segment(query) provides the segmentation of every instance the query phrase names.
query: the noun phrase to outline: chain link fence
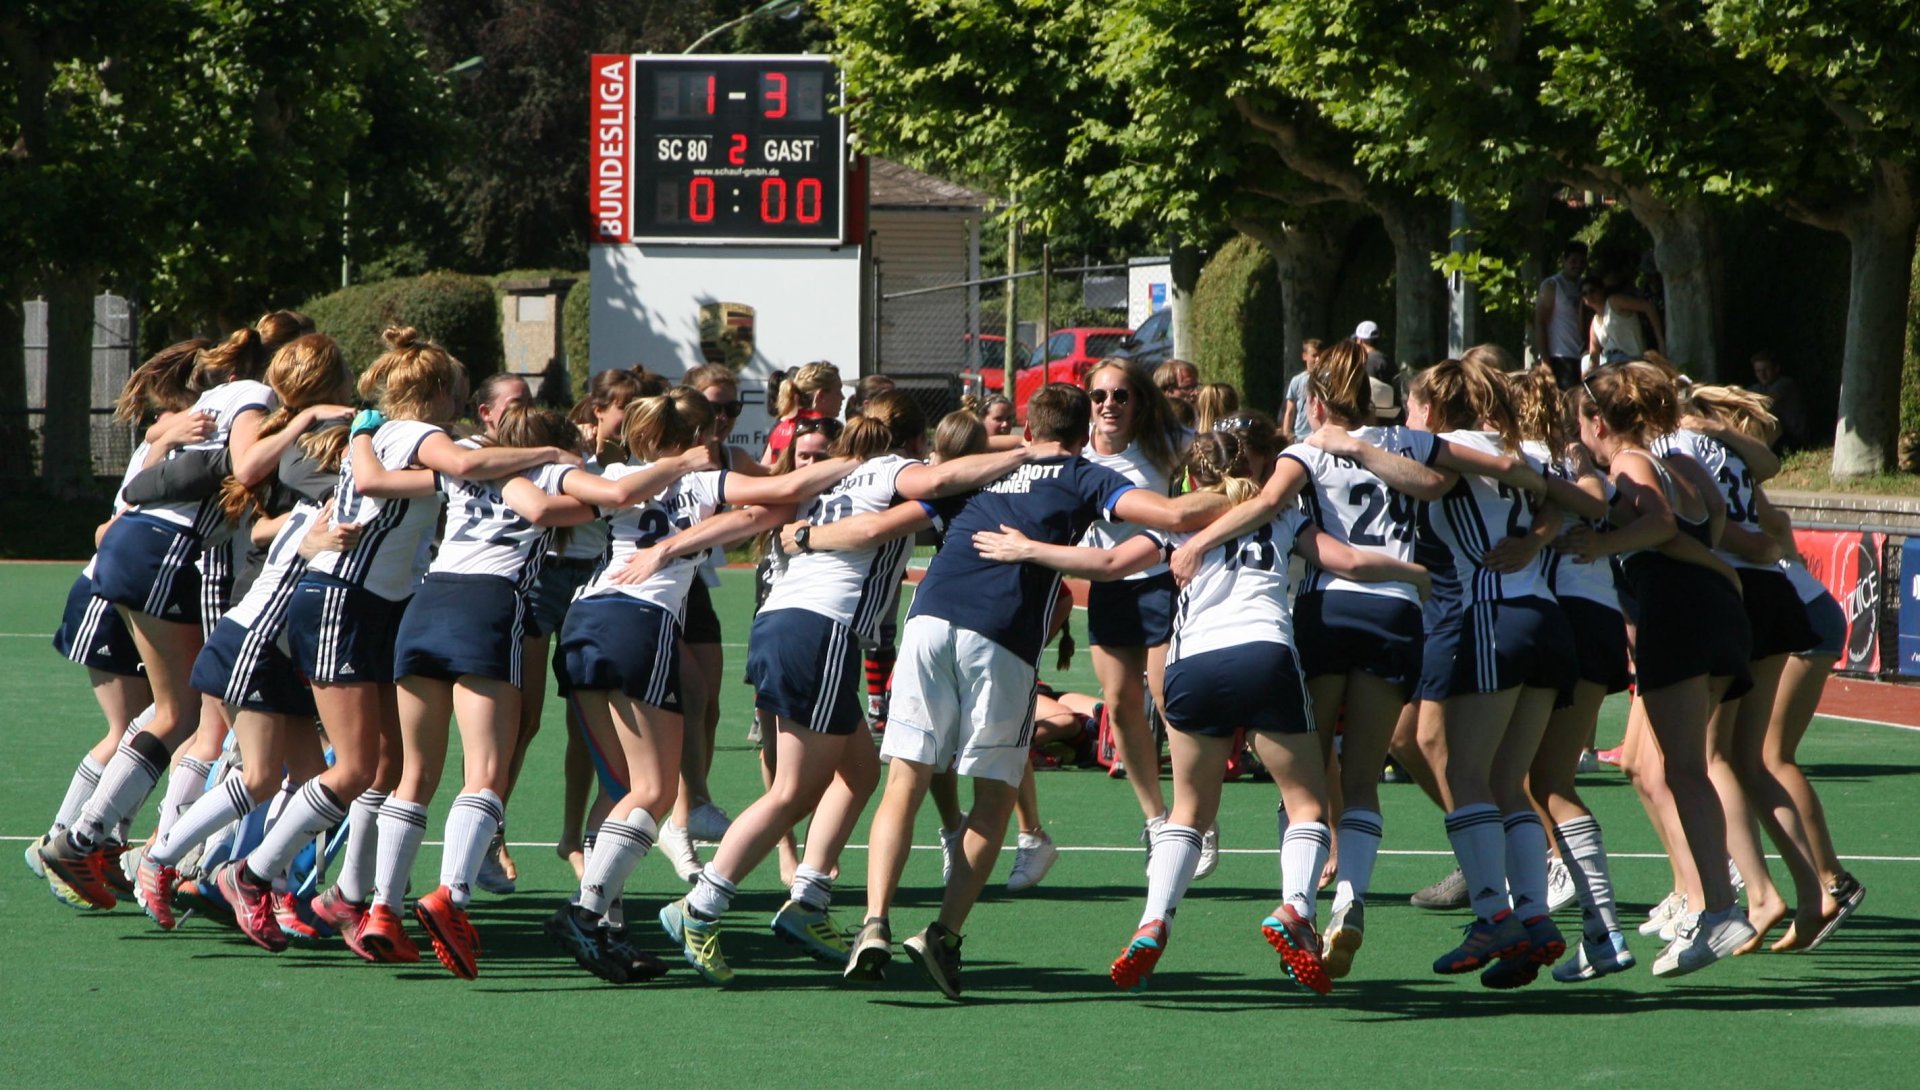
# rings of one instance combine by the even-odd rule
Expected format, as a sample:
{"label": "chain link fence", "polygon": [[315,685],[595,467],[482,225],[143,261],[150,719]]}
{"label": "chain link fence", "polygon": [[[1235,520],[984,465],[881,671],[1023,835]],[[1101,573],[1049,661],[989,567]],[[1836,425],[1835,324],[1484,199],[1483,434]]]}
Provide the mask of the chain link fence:
{"label": "chain link fence", "polygon": [[[138,316],[132,299],[104,293],[93,300],[90,394],[90,455],[95,476],[118,477],[125,469],[137,440],[133,429],[112,419],[113,407],[137,361]],[[37,298],[24,302],[24,349],[25,407],[0,412],[0,480],[26,480],[38,476],[44,434],[48,359],[48,304]]]}

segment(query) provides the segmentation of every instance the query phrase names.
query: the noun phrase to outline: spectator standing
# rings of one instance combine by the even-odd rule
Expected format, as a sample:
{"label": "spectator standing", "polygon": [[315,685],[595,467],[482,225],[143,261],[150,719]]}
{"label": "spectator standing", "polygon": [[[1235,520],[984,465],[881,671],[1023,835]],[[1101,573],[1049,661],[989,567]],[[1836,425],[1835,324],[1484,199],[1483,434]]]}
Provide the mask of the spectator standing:
{"label": "spectator standing", "polygon": [[1371,377],[1390,383],[1398,383],[1398,369],[1379,346],[1382,339],[1379,324],[1371,319],[1358,323],[1353,336],[1365,352],[1365,370]]}
{"label": "spectator standing", "polygon": [[1307,371],[1317,363],[1323,342],[1315,338],[1303,340],[1301,358],[1302,368],[1289,383],[1280,417],[1282,434],[1288,444],[1301,440],[1313,430],[1307,418]]}
{"label": "spectator standing", "polygon": [[1578,381],[1580,360],[1587,342],[1581,294],[1581,279],[1586,269],[1588,249],[1584,243],[1570,242],[1562,249],[1560,271],[1542,281],[1536,299],[1534,317],[1536,353],[1552,368],[1558,385],[1563,391]]}

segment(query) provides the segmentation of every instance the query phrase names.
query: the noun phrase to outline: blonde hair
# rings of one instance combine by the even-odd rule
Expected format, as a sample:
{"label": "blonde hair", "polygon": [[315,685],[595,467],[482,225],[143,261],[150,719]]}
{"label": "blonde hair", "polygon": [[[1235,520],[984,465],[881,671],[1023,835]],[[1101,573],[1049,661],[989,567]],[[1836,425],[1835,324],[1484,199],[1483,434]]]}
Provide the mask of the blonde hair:
{"label": "blonde hair", "polygon": [[195,360],[187,388],[197,394],[237,379],[256,380],[265,369],[268,356],[259,333],[250,327],[234,331],[224,342],[202,350]]}
{"label": "blonde hair", "polygon": [[703,390],[707,386],[724,384],[739,388],[739,379],[736,372],[723,364],[715,363],[706,363],[686,373],[683,379],[683,384],[697,390]]}
{"label": "blonde hair", "polygon": [[430,418],[436,400],[442,397],[455,400],[466,387],[467,377],[464,366],[442,347],[423,338],[415,327],[388,327],[382,334],[389,350],[375,360],[359,380],[358,391],[362,399],[377,402],[386,415],[395,419],[425,420]]}
{"label": "blonde hair", "polygon": [[137,423],[149,411],[181,411],[191,407],[196,396],[189,386],[189,377],[200,353],[213,345],[206,338],[193,338],[167,346],[143,362],[129,377],[116,403],[113,419],[130,424]]}
{"label": "blonde hair", "polygon": [[887,390],[875,394],[865,402],[862,412],[847,424],[833,447],[834,456],[848,456],[864,460],[892,450],[905,447],[925,435],[926,427],[924,411],[908,393],[896,390]]}
{"label": "blonde hair", "polygon": [[262,340],[263,349],[270,354],[275,353],[289,342],[301,336],[315,332],[315,325],[311,318],[299,312],[281,308],[263,315],[254,323],[254,328]]}
{"label": "blonde hair", "polygon": [[1429,424],[1432,431],[1481,430],[1482,426],[1498,435],[1502,447],[1511,453],[1520,449],[1521,436],[1502,374],[1480,360],[1461,360],[1447,359],[1417,374],[1409,393],[1430,408]]}
{"label": "blonde hair", "polygon": [[[314,405],[348,400],[353,394],[354,378],[336,341],[326,334],[310,333],[283,345],[266,369],[265,379],[277,396],[281,404],[262,421],[258,434],[261,439],[284,430],[300,411]],[[230,521],[237,522],[251,509],[264,510],[272,483],[266,480],[248,489],[231,475],[222,482],[218,503]]]}
{"label": "blonde hair", "polygon": [[949,413],[941,419],[934,430],[932,445],[932,461],[939,462],[982,452],[988,449],[988,437],[984,422],[981,417],[963,408]]}
{"label": "blonde hair", "polygon": [[780,386],[775,417],[786,418],[794,416],[804,408],[810,408],[814,394],[824,390],[838,388],[841,384],[841,376],[836,366],[828,362],[821,361],[807,364],[794,371]]}
{"label": "blonde hair", "polygon": [[1099,373],[1116,369],[1124,375],[1134,404],[1132,434],[1127,437],[1130,444],[1137,444],[1150,463],[1169,478],[1179,469],[1179,426],[1169,406],[1169,400],[1160,390],[1143,364],[1119,358],[1109,358],[1101,361],[1088,371],[1083,381],[1084,388],[1090,391]]}
{"label": "blonde hair", "polygon": [[1502,373],[1507,385],[1520,438],[1545,444],[1557,459],[1568,445],[1558,385],[1550,369],[1543,365],[1527,371]]}
{"label": "blonde hair", "polygon": [[1658,366],[1640,360],[1593,369],[1582,381],[1580,387],[1585,396],[1580,409],[1582,415],[1600,420],[1613,432],[1633,443],[1643,445],[1650,439],[1671,433],[1677,426],[1679,412],[1677,384]]}
{"label": "blonde hair", "polygon": [[648,462],[684,451],[698,443],[712,422],[712,413],[705,398],[696,395],[692,398],[677,398],[667,395],[638,398],[628,404],[622,434],[630,458]]}
{"label": "blonde hair", "polygon": [[1194,399],[1195,423],[1197,430],[1204,431],[1210,430],[1215,422],[1236,413],[1240,406],[1240,398],[1238,390],[1230,384],[1217,382],[1201,385]]}
{"label": "blonde hair", "polygon": [[1329,421],[1351,428],[1374,424],[1371,385],[1365,367],[1366,352],[1356,340],[1345,339],[1321,349],[1306,369],[1309,395],[1324,405]]}
{"label": "blonde hair", "polygon": [[1780,427],[1778,420],[1771,411],[1773,399],[1769,396],[1737,387],[1695,384],[1687,387],[1682,399],[1690,411],[1724,424],[1765,445],[1771,446],[1779,437]]}
{"label": "blonde hair", "polygon": [[1252,479],[1247,457],[1247,446],[1239,436],[1232,432],[1207,432],[1195,437],[1187,452],[1185,469],[1193,491],[1207,491],[1222,493],[1229,502],[1236,505],[1258,494],[1261,489]]}

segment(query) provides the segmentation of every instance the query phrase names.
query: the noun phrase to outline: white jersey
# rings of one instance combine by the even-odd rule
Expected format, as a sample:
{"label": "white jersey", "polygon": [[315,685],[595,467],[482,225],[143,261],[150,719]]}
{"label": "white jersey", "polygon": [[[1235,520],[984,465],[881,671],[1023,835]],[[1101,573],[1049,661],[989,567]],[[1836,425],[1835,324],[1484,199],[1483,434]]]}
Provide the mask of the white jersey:
{"label": "white jersey", "polygon": [[303,500],[293,508],[269,545],[261,570],[246,593],[224,616],[264,639],[283,640],[286,615],[294,590],[308,564],[299,554],[300,545],[318,517],[322,507]]}
{"label": "white jersey", "polygon": [[[472,481],[442,474],[438,476],[439,488],[448,503],[445,530],[428,572],[497,576],[519,584],[529,581],[544,558],[552,531],[532,524],[503,500],[504,481]],[[561,482],[575,467],[550,463],[519,474],[550,495],[561,495]]]}
{"label": "white jersey", "polygon": [[[1689,429],[1682,429],[1650,443],[1651,450],[1662,457],[1685,456],[1702,466],[1717,483],[1725,499],[1727,523],[1737,524],[1754,533],[1762,533],[1757,510],[1756,483],[1748,466],[1740,456],[1717,440]],[[1755,562],[1738,556],[1723,548],[1715,548],[1715,554],[1734,567],[1758,570],[1774,570],[1775,564]]]}
{"label": "white jersey", "polygon": [[[1616,612],[1621,611],[1611,563],[1603,560],[1585,564],[1550,547],[1542,552],[1548,583],[1557,598],[1576,597],[1602,605]],[[1523,444],[1523,451],[1546,464],[1551,475],[1562,480],[1577,482],[1579,478],[1577,467],[1571,459],[1553,459],[1545,445],[1530,441]],[[1584,525],[1602,533],[1608,528],[1606,520],[1586,520],[1569,511],[1563,514],[1561,531],[1579,525]],[[1615,491],[1612,482],[1602,476],[1609,502]]]}
{"label": "white jersey", "polygon": [[[1304,442],[1291,445],[1280,456],[1298,461],[1309,473],[1309,485],[1301,491],[1301,505],[1310,519],[1324,534],[1357,549],[1412,563],[1419,502],[1386,486],[1377,476],[1356,461],[1335,456]],[[1433,434],[1396,425],[1367,427],[1349,431],[1354,438],[1430,466],[1439,448]],[[1302,592],[1336,590],[1392,597],[1419,604],[1419,592],[1412,584],[1401,582],[1364,583],[1340,578],[1309,564],[1303,577]]]}
{"label": "white jersey", "polygon": [[[344,553],[331,550],[321,553],[310,562],[310,569],[363,588],[392,602],[409,598],[426,568],[444,498],[439,491],[425,497],[383,500],[363,495],[354,484],[351,443],[343,460],[333,502],[333,520],[336,525],[359,524],[363,532],[356,546]],[[421,446],[433,434],[444,434],[443,429],[419,420],[388,420],[371,438],[375,453],[384,469],[399,470],[414,465]]]}
{"label": "white jersey", "polygon": [[[1184,657],[1251,643],[1279,643],[1292,648],[1293,626],[1289,577],[1290,555],[1300,532],[1310,524],[1304,512],[1291,508],[1272,521],[1210,550],[1200,560],[1198,572],[1179,594],[1174,631],[1166,659],[1169,665]],[[1173,535],[1168,543],[1176,546],[1193,535]]]}
{"label": "white jersey", "polygon": [[[549,554],[568,560],[600,560],[606,556],[610,542],[610,532],[606,518],[602,516],[584,524],[571,527],[566,535],[564,545],[555,553]],[[579,468],[595,476],[603,476],[604,468],[596,458],[587,458]]]}
{"label": "white jersey", "polygon": [[[590,583],[580,593],[580,597],[619,594],[648,603],[681,617],[688,594],[704,558],[705,552],[669,562],[647,580],[638,584],[616,584],[610,581],[638,550],[652,545],[711,516],[719,508],[726,469],[689,474],[672,483],[654,498],[610,514],[611,545],[608,557]],[[602,475],[612,482],[645,469],[646,465],[615,464],[607,467]]]}
{"label": "white jersey", "polygon": [[[802,553],[787,557],[786,569],[770,589],[762,610],[797,608],[813,611],[851,628],[863,640],[875,640],[882,620],[901,581],[913,539],[908,535],[868,550]],[[856,515],[887,510],[896,502],[896,479],[907,467],[921,463],[890,453],[867,460],[813,500],[802,516],[812,525],[823,525]]]}
{"label": "white jersey", "polygon": [[[1532,496],[1509,485],[1471,474],[1463,474],[1452,490],[1438,503],[1440,509],[1432,521],[1435,531],[1449,549],[1461,579],[1465,604],[1532,597],[1553,598],[1540,563],[1531,564],[1518,572],[1503,575],[1481,567],[1484,554],[1505,537],[1525,535],[1529,531],[1537,504]],[[1506,454],[1496,434],[1474,431],[1452,431],[1439,437],[1447,442],[1496,456]],[[1539,460],[1522,452],[1520,456],[1537,472],[1544,469]]]}
{"label": "white jersey", "polygon": [[[269,412],[279,403],[271,388],[257,381],[236,380],[203,392],[190,411],[211,414],[214,428],[206,438],[176,452],[222,449],[228,445],[233,422],[246,411]],[[201,500],[143,505],[140,511],[203,535],[211,531],[223,520],[217,494]]]}
{"label": "white jersey", "polygon": [[[1097,453],[1091,440],[1081,452],[1088,461],[1117,472],[1138,487],[1162,496],[1172,495],[1172,480],[1149,460],[1136,441],[1118,454],[1106,455]],[[1101,519],[1092,524],[1078,544],[1088,547],[1111,548],[1144,531],[1141,527],[1131,523]],[[1169,571],[1167,564],[1163,561],[1127,579],[1132,580],[1148,578]]]}

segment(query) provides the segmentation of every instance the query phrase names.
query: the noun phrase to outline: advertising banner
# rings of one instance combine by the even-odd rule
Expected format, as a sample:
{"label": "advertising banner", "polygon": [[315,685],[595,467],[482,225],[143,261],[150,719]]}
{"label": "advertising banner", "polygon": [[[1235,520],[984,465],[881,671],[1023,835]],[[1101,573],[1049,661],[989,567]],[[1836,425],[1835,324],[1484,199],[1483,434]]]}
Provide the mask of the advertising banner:
{"label": "advertising banner", "polygon": [[1883,533],[1848,531],[1795,530],[1795,542],[1810,572],[1825,585],[1844,609],[1848,622],[1847,648],[1836,670],[1873,673],[1882,669],[1877,626],[1884,582],[1879,564],[1886,538]]}
{"label": "advertising banner", "polygon": [[1920,676],[1920,538],[1908,538],[1902,546],[1901,583],[1899,614],[1899,653],[1898,670],[1902,675]]}

